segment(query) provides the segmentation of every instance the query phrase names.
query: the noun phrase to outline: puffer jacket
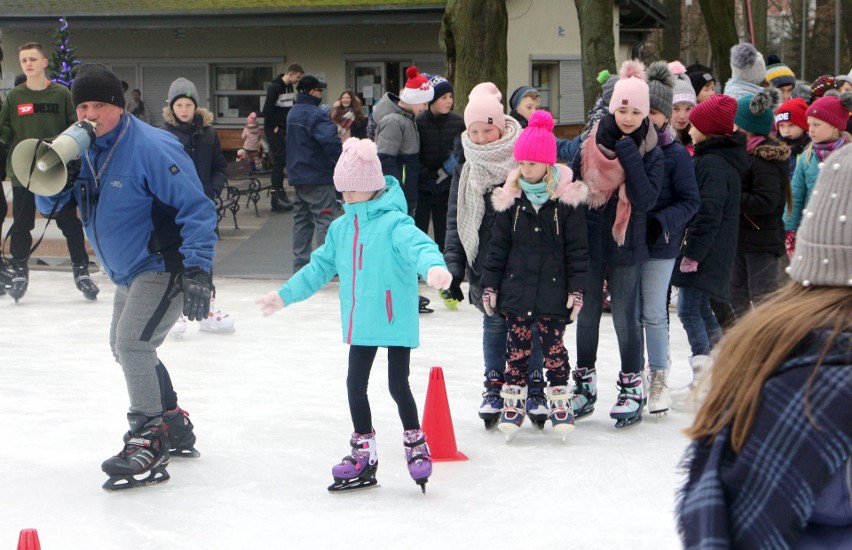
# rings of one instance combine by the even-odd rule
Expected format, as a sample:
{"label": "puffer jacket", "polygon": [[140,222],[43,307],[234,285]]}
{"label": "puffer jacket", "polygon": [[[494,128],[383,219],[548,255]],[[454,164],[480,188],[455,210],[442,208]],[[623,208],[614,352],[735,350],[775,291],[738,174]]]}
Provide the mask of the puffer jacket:
{"label": "puffer jacket", "polygon": [[789,187],[788,173],[790,150],[785,144],[773,138],[769,138],[757,146],[749,155],[750,167],[742,176],[738,246],[737,253],[751,253],[755,252],[768,253],[779,256],[785,253],[785,233],[782,217],[786,207],[787,191]]}
{"label": "puffer jacket", "polygon": [[399,107],[399,97],[391,93],[386,93],[376,105],[371,116],[376,125],[376,144],[384,175],[394,176],[401,185],[410,208],[416,205],[421,167],[420,158],[420,140],[413,113]]}
{"label": "puffer jacket", "polygon": [[[818,176],[821,162],[811,144],[799,156],[791,183],[793,202],[792,211],[784,211],[784,223],[786,231],[796,231],[801,223],[801,218],[809,200]],[[845,148],[852,140],[852,136],[844,131],[841,135],[845,138]]]}
{"label": "puffer jacket", "polygon": [[198,176],[204,187],[205,194],[212,199],[219,196],[227,183],[227,163],[222,152],[220,141],[216,132],[212,125],[214,118],[211,112],[203,108],[197,108],[192,123],[183,123],[176,118],[174,113],[168,106],[163,108],[163,117],[165,122],[161,128],[177,137],[194,163]]}
{"label": "puffer jacket", "polygon": [[745,136],[738,132],[730,136],[713,136],[695,145],[694,163],[702,205],[687,227],[687,234],[681,254],[699,263],[698,271],[685,274],[678,269],[680,259],[676,264],[672,279],[672,285],[700,289],[716,300],[725,301],[729,300],[729,286],[737,245],[741,191],[741,174],[750,167],[745,147]]}
{"label": "puffer jacket", "polygon": [[536,209],[515,182],[518,170],[511,171],[505,185],[494,190],[491,197],[496,214],[491,237],[482,267],[481,287],[498,289],[498,311],[520,317],[549,316],[568,320],[571,312],[566,306],[568,294],[573,291],[586,292],[589,263],[584,204],[589,190],[581,181],[572,181],[571,169],[558,163],[559,179],[555,189],[555,196]]}
{"label": "puffer jacket", "polygon": [[420,140],[420,157],[421,169],[419,179],[419,193],[438,195],[448,193],[452,174],[448,174],[439,181],[439,172],[443,167],[445,162],[452,152],[456,138],[465,130],[464,118],[457,113],[451,111],[446,115],[435,115],[430,109],[426,109],[415,118]]}
{"label": "puffer jacket", "polygon": [[335,276],[339,276],[340,308],[343,342],[351,345],[417,347],[419,343],[418,274],[425,280],[431,267],[446,267],[436,243],[415,226],[413,219],[407,215],[407,206],[396,178],[385,176],[386,186],[381,196],[369,201],[344,205],[344,214],[331,223],[324,245],[313,252],[309,264],[302,268],[278,290],[282,299],[287,306],[308,298]]}

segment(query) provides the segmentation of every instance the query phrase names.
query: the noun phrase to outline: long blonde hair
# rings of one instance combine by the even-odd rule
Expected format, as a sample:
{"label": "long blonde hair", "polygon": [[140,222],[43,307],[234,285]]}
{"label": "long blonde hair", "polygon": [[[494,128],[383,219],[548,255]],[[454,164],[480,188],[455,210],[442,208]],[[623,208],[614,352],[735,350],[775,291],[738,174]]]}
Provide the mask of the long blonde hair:
{"label": "long blonde hair", "polygon": [[[546,190],[551,198],[555,197],[556,189],[559,179],[558,171],[554,165],[549,165],[546,173],[544,179],[546,183]],[[520,168],[520,164],[516,171],[516,175],[514,179],[510,181],[510,186],[515,189],[520,189],[520,181],[522,177]]]}
{"label": "long blonde hair", "polygon": [[[717,357],[711,370],[709,393],[692,426],[684,432],[694,441],[708,438],[712,441],[724,427],[731,424],[731,446],[736,453],[740,451],[753,424],[758,407],[760,393],[764,383],[813,329],[824,329],[832,331],[814,368],[814,374],[839,333],[852,329],[852,289],[845,287],[805,287],[793,281],[781,291],[742,318],[732,327],[719,344]],[[811,411],[808,400],[809,390],[805,395],[805,411],[810,417]]]}

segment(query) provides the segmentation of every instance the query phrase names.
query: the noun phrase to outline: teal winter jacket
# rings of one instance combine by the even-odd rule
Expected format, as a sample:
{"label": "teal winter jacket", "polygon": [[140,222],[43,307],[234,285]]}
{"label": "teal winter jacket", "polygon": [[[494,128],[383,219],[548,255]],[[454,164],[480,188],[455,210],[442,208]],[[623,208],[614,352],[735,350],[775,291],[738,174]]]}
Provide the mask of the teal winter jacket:
{"label": "teal winter jacket", "polygon": [[370,201],[344,205],[344,214],[330,225],[324,245],[313,252],[309,264],[302,268],[279,289],[279,294],[286,305],[307,299],[338,274],[343,342],[349,344],[371,346],[396,346],[413,348],[419,346],[418,273],[425,279],[430,267],[446,267],[443,257],[434,241],[415,226],[413,219],[408,214],[405,198],[397,179],[386,175],[386,187],[381,195]]}
{"label": "teal winter jacket", "polygon": [[792,211],[784,210],[783,219],[786,231],[796,231],[801,223],[803,212],[808,202],[819,172],[819,157],[809,146],[799,157],[794,172],[791,184],[793,200]]}

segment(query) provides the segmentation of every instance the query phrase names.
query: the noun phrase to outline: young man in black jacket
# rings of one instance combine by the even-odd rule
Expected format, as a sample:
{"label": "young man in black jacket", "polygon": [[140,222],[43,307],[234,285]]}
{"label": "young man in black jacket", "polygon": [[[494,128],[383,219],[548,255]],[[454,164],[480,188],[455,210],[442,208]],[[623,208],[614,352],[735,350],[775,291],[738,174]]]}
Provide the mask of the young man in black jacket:
{"label": "young man in black jacket", "polygon": [[272,154],[271,175],[271,185],[273,190],[271,204],[273,211],[293,211],[293,206],[283,187],[284,175],[284,167],[286,163],[286,131],[287,117],[295,101],[296,94],[295,85],[304,73],[304,69],[298,64],[291,64],[285,73],[278,75],[267,89],[267,94],[262,113],[264,120],[264,130]]}

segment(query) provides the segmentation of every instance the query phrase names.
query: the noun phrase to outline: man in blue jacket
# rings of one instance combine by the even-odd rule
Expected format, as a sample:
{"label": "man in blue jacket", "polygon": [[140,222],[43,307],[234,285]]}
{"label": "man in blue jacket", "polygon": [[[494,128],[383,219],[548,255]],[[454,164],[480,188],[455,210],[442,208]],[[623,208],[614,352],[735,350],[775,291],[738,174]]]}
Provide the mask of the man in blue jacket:
{"label": "man in blue jacket", "polygon": [[298,94],[293,107],[287,117],[286,148],[289,184],[294,187],[293,269],[294,273],[309,262],[315,232],[318,247],[324,243],[328,228],[333,219],[337,199],[333,182],[334,168],[342,150],[342,144],[335,125],[328,114],[319,107],[326,84],[312,75],[306,75],[298,80],[296,87]]}
{"label": "man in blue jacket", "polygon": [[[82,153],[82,169],[76,181],[54,197],[38,197],[38,210],[49,213],[57,201],[61,206],[73,199],[79,207],[80,217],[98,259],[116,287],[109,342],[116,361],[122,366],[130,399],[128,422],[130,427],[120,453],[104,462],[101,469],[111,477],[103,486],[110,491],[166,481],[170,450],[177,456],[199,456],[193,446],[196,440],[187,413],[180,408],[168,372],[156,353],[181,311],[191,320],[207,317],[212,286],[210,274],[214,255],[216,219],[215,204],[206,197],[191,160],[175,137],[151,126],[126,113],[121,80],[105,66],[98,64],[82,65],[71,90],[77,118],[95,126],[90,147]],[[135,479],[141,474],[148,474],[143,480]]]}

